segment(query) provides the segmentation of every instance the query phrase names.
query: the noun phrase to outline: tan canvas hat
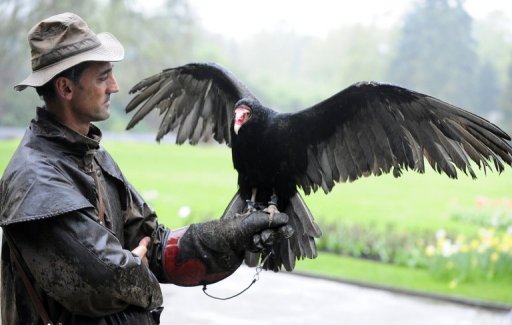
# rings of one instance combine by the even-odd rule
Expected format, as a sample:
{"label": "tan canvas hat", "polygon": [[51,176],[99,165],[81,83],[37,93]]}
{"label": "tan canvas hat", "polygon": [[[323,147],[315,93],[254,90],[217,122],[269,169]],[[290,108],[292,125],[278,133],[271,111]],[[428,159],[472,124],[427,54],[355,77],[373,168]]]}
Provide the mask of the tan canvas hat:
{"label": "tan canvas hat", "polygon": [[110,33],[103,33],[95,34],[81,17],[72,13],[63,13],[48,18],[38,23],[29,31],[28,38],[31,50],[32,73],[24,80],[14,87],[17,91],[21,91],[28,86],[37,87],[43,85],[61,72],[82,62],[89,61],[106,61],[110,62],[119,61],[124,58],[124,49],[121,43]]}

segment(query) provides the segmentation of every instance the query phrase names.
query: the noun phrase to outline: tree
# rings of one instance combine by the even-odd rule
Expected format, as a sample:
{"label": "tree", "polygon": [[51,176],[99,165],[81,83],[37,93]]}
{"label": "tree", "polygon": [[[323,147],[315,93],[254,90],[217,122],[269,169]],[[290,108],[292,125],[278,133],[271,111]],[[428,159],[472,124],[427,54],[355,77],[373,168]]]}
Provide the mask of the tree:
{"label": "tree", "polygon": [[475,100],[472,107],[474,112],[475,113],[492,120],[497,119],[495,118],[499,113],[500,109],[498,104],[501,92],[498,75],[496,70],[490,62],[486,62],[481,65],[475,81],[477,85],[475,93]]}
{"label": "tree", "polygon": [[512,91],[509,90],[512,89],[512,64],[510,64],[508,70],[508,77],[505,86],[505,91],[503,91],[500,100],[500,105],[502,114],[500,124],[505,130],[512,134]]}
{"label": "tree", "polygon": [[159,7],[152,11],[146,10],[143,2],[136,0],[92,0],[88,1],[78,0],[59,1],[55,0],[0,0],[0,70],[2,74],[0,81],[0,126],[25,126],[34,115],[35,107],[42,104],[35,91],[29,89],[18,95],[13,89],[14,84],[24,79],[30,72],[30,51],[27,41],[27,33],[32,26],[39,21],[57,13],[71,11],[84,18],[96,33],[108,31],[115,35],[125,47],[125,60],[120,64],[115,66],[116,76],[122,91],[115,95],[111,109],[113,117],[103,124],[106,128],[123,129],[128,119],[124,112],[124,107],[129,100],[128,89],[143,77],[178,63],[181,58],[191,53],[194,42],[194,21],[186,0],[167,0]]}
{"label": "tree", "polygon": [[387,74],[389,81],[435,96],[452,103],[469,109],[473,107],[475,88],[475,80],[479,65],[478,58],[475,51],[475,43],[472,37],[472,20],[463,7],[461,0],[426,0],[417,4],[413,10],[406,15],[401,35],[396,51],[396,55],[390,66]]}
{"label": "tree", "polygon": [[475,21],[474,28],[475,32],[475,36],[478,41],[478,46],[477,51],[480,59],[493,65],[498,75],[500,83],[504,83],[507,77],[508,67],[512,50],[512,37],[510,29],[510,18],[503,12],[496,11],[491,13],[483,19]]}
{"label": "tree", "polygon": [[225,64],[251,88],[265,104],[276,107],[281,111],[292,111],[310,106],[332,95],[353,83],[363,80],[382,80],[385,69],[389,61],[389,31],[373,26],[356,25],[340,27],[324,37],[316,37],[298,34],[296,31],[283,27],[270,31],[264,31],[230,46],[230,50],[226,50]]}
{"label": "tree", "polygon": [[47,0],[36,1],[26,0],[0,0],[0,71],[2,71],[2,78],[0,78],[0,125],[26,125],[34,114],[34,107],[41,103],[35,92],[25,91],[23,95],[17,94],[13,89],[14,85],[25,78],[30,72],[30,52],[27,41],[27,34],[30,28],[38,21],[58,12],[73,11],[80,15],[89,12],[95,12],[95,1],[71,0],[67,1]]}

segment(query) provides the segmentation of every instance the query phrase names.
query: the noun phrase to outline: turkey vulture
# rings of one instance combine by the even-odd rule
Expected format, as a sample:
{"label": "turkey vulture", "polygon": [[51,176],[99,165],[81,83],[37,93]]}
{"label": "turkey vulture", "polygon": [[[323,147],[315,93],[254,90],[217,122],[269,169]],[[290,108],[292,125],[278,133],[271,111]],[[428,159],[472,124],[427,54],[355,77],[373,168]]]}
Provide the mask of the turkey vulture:
{"label": "turkey vulture", "polygon": [[297,191],[300,187],[307,195],[320,188],[327,194],[337,182],[353,181],[363,176],[391,173],[397,178],[404,170],[425,171],[425,158],[436,171],[457,179],[457,169],[476,178],[471,161],[481,168],[502,172],[505,164],[512,165],[512,148],[508,143],[509,135],[483,118],[435,98],[394,85],[371,82],[359,82],[312,106],[294,113],[279,113],[265,106],[231,73],[219,65],[212,63],[192,63],[163,71],[139,82],[129,91],[136,94],[125,108],[128,113],[138,108],[127,126],[129,130],[155,108],[160,110],[161,122],[157,135],[158,142],[168,132],[176,130],[176,143],[181,144],[187,141],[192,144],[212,138],[231,147],[233,164],[238,173],[238,190],[225,212],[227,218],[239,217],[244,210],[277,205],[277,209],[288,214],[295,234],[261,255],[246,254],[246,263],[253,266],[262,260],[266,269],[279,270],[283,267],[289,271],[293,269],[297,258],[314,258],[317,254],[314,239],[322,235],[305,203]]}

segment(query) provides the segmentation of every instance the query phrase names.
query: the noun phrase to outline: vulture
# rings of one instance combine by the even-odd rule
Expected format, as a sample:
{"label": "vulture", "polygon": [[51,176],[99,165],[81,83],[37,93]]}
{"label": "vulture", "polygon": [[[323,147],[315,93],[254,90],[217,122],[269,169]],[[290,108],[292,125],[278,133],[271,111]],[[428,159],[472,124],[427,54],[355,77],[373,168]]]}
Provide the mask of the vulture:
{"label": "vulture", "polygon": [[476,179],[474,168],[502,172],[507,164],[512,166],[512,148],[509,143],[510,136],[498,127],[485,119],[434,97],[395,85],[373,82],[359,82],[310,107],[291,113],[281,113],[263,105],[240,80],[225,68],[215,63],[190,63],[164,70],[137,83],[130,91],[134,96],[125,108],[127,113],[135,111],[126,129],[132,128],[152,110],[159,109],[161,121],[156,138],[159,142],[168,132],[175,131],[177,144],[214,140],[231,147],[233,167],[238,173],[238,185],[236,193],[226,209],[223,218],[239,218],[256,209],[269,209],[271,214],[280,211],[288,214],[293,233],[259,254],[246,252],[245,262],[252,267],[262,263],[264,269],[278,271],[282,269],[293,270],[296,260],[317,257],[315,238],[321,237],[321,232],[298,190],[302,189],[307,196],[321,188],[327,195],[336,183],[356,181],[359,177],[391,173],[398,178],[405,169],[425,173],[425,159],[434,170],[456,179],[458,170]]}

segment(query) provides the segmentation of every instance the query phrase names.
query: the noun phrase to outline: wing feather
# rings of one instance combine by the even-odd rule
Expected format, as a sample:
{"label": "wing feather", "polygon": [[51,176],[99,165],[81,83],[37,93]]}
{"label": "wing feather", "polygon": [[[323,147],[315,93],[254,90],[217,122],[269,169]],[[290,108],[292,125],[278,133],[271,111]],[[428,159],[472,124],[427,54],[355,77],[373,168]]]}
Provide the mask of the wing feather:
{"label": "wing feather", "polygon": [[136,111],[126,128],[131,129],[153,110],[159,109],[161,121],[157,136],[158,141],[167,133],[177,130],[176,142],[181,144],[187,141],[194,145],[202,140],[207,141],[211,138],[220,143],[231,144],[231,136],[230,129],[233,113],[234,104],[242,98],[254,98],[247,88],[227,70],[215,63],[191,63],[178,67],[164,70],[137,83],[129,92],[135,95],[126,107],[126,112]]}
{"label": "wing feather", "polygon": [[508,142],[511,137],[495,125],[476,115],[432,97],[397,86],[377,83],[358,83],[309,108],[290,115],[288,129],[299,130],[291,136],[300,140],[306,151],[307,160],[305,170],[296,170],[297,185],[303,188],[306,194],[321,188],[326,192],[330,191],[336,182],[353,181],[364,176],[393,172],[394,176],[399,177],[404,170],[414,170],[423,173],[425,169],[424,158],[428,161],[432,168],[453,178],[457,178],[457,169],[474,178],[473,161],[479,168],[503,171],[505,164],[512,165],[512,148]]}
{"label": "wing feather", "polygon": [[[336,140],[334,150],[334,154],[335,158],[336,166],[340,173],[340,176],[338,181],[342,182],[346,182],[348,180],[349,176],[349,172],[347,166],[349,165],[345,162],[344,145],[343,136],[344,135],[340,134],[336,136]],[[308,160],[308,164],[309,166],[309,162]]]}

